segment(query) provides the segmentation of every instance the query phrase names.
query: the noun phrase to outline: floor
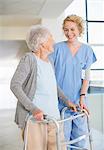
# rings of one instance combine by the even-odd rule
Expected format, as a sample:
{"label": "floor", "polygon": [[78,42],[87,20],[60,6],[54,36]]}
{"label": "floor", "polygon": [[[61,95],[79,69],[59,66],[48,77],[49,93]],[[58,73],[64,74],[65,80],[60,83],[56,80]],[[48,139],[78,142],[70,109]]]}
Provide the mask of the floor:
{"label": "floor", "polygon": [[22,150],[22,145],[23,145],[20,133],[20,130],[19,130],[14,122],[14,110],[3,110],[1,111],[0,109],[0,150]]}
{"label": "floor", "polygon": [[[22,150],[23,144],[21,137],[21,133],[20,131],[15,124],[13,120],[14,120],[14,115],[15,111],[13,110],[0,110],[0,150]],[[104,135],[103,135],[97,131],[93,129],[92,131],[93,135],[93,141],[94,139],[93,143],[94,147],[93,150],[104,150]]]}

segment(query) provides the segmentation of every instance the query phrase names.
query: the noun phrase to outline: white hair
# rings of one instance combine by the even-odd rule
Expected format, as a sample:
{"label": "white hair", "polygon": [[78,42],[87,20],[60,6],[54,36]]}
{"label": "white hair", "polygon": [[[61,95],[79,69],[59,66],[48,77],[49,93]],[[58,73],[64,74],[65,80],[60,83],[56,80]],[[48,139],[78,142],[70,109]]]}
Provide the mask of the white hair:
{"label": "white hair", "polygon": [[42,43],[45,43],[47,41],[50,34],[49,30],[45,27],[41,25],[34,25],[36,26],[32,26],[28,32],[27,34],[26,41],[27,44],[29,49],[31,50],[29,51],[34,51],[34,52],[38,50],[39,50],[40,47]]}

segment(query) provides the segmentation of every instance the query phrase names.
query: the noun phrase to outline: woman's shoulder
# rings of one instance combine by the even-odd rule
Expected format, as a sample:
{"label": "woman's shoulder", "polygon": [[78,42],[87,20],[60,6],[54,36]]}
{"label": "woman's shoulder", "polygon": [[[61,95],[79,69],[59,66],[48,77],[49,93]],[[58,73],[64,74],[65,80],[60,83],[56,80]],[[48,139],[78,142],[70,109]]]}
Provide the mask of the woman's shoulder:
{"label": "woman's shoulder", "polygon": [[61,52],[65,49],[66,45],[66,41],[62,41],[57,43],[54,45],[54,48],[56,52],[60,52],[61,50]]}
{"label": "woman's shoulder", "polygon": [[83,46],[88,49],[92,49],[90,44],[86,43],[82,43]]}
{"label": "woman's shoulder", "polygon": [[32,52],[29,52],[25,53],[25,55],[21,58],[32,60],[30,61],[35,60],[36,60],[36,59]]}
{"label": "woman's shoulder", "polygon": [[37,62],[35,57],[32,52],[28,52],[24,54],[24,57],[23,55],[20,61],[20,63],[24,63],[32,65],[32,64],[37,65]]}
{"label": "woman's shoulder", "polygon": [[82,52],[86,55],[85,56],[92,58],[91,57],[95,59],[96,60],[95,52],[94,51],[90,44],[88,44],[84,43],[83,46],[84,46],[82,51],[84,51]]}
{"label": "woman's shoulder", "polygon": [[63,41],[55,43],[55,47],[60,47],[66,43],[66,41]]}
{"label": "woman's shoulder", "polygon": [[83,51],[84,49],[85,53],[89,53],[93,52],[93,50],[90,44],[86,43],[82,43]]}
{"label": "woman's shoulder", "polygon": [[23,57],[33,58],[33,56],[34,56],[32,52],[26,52]]}

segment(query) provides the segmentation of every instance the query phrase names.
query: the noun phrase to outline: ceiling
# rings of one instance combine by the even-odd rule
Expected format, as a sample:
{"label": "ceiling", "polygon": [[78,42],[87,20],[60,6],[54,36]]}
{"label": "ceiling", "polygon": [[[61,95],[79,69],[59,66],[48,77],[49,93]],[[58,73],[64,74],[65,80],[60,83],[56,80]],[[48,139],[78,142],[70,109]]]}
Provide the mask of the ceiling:
{"label": "ceiling", "polygon": [[[18,36],[20,40],[21,39],[20,34],[21,30],[23,30],[21,34],[22,36],[22,33],[24,37],[24,32],[26,31],[22,29],[24,28],[25,26],[27,31],[27,27],[31,25],[40,23],[42,19],[43,18],[47,18],[52,19],[50,18],[55,18],[59,17],[70,4],[73,0],[0,0],[0,32],[1,36],[0,43],[0,63],[2,57],[2,61],[8,58],[20,57],[22,55],[21,50],[22,49],[27,50],[25,44],[20,41],[14,41],[14,43],[12,43],[11,38],[17,39]],[[5,39],[7,40],[5,42],[4,38]],[[19,45],[20,47],[17,46]],[[18,31],[19,29],[19,33]],[[13,38],[12,36],[13,34]],[[1,40],[2,38],[3,40]],[[4,37],[5,35],[5,38]],[[8,40],[10,41],[7,41]]]}
{"label": "ceiling", "polygon": [[28,15],[44,17],[58,17],[68,6],[73,0],[0,0],[0,15],[26,15],[24,16]]}

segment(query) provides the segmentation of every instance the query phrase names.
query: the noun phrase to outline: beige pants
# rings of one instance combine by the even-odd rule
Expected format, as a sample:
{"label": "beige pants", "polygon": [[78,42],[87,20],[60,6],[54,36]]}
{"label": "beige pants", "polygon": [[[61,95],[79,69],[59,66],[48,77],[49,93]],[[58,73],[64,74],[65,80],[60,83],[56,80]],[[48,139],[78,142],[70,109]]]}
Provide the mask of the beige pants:
{"label": "beige pants", "polygon": [[[27,149],[25,150],[57,150],[56,143],[56,133],[55,126],[52,124],[47,124],[49,125],[42,123],[34,123],[31,121],[29,121],[28,124],[28,134],[24,136],[27,136]],[[66,147],[64,146],[63,145],[62,150],[66,150]],[[65,139],[63,137],[63,132],[60,136],[63,138],[61,139]]]}

